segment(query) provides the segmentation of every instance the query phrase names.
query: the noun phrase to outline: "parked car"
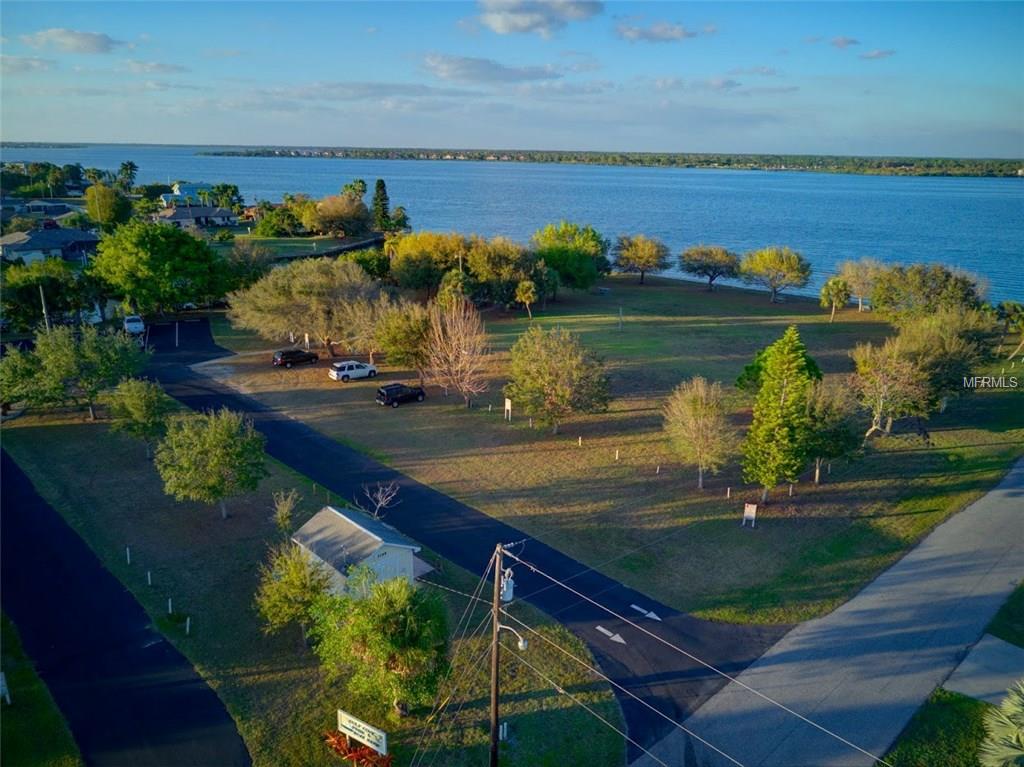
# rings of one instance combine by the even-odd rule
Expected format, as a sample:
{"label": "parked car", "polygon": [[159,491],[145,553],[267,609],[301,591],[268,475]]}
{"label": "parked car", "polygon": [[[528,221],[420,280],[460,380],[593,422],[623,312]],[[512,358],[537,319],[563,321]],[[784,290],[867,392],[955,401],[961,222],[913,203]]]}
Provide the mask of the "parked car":
{"label": "parked car", "polygon": [[328,374],[332,380],[346,382],[351,379],[366,378],[374,378],[377,374],[377,369],[372,365],[349,360],[350,361],[338,362],[332,364]]}
{"label": "parked car", "polygon": [[145,324],[141,317],[137,315],[126,315],[123,321],[123,327],[125,332],[131,335],[142,335],[145,331]]}
{"label": "parked car", "polygon": [[422,402],[425,398],[425,392],[423,388],[418,386],[409,386],[399,383],[385,385],[378,389],[375,401],[382,406],[390,406],[396,409],[402,403],[411,401]]}
{"label": "parked car", "polygon": [[288,368],[302,363],[316,364],[319,358],[316,353],[311,352],[300,349],[277,350],[273,356],[272,362],[273,366],[282,366]]}

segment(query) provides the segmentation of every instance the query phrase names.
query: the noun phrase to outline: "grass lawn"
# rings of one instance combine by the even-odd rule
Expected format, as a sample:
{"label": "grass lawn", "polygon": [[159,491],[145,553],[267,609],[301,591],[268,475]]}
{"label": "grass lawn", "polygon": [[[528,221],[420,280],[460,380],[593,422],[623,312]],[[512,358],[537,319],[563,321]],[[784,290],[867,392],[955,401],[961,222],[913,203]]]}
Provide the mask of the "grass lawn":
{"label": "grass lawn", "polygon": [[[259,564],[277,535],[271,519],[273,489],[297,487],[305,496],[295,517],[298,526],[327,500],[314,497],[309,481],[270,461],[271,474],[257,492],[229,500],[230,519],[222,521],[213,507],[177,502],[163,494],[160,481],[141,444],[109,431],[103,423],[86,423],[79,414],[21,417],[3,427],[4,447],[31,478],[39,492],[62,513],[111,571],[129,588],[172,642],[186,655],[217,692],[235,720],[256,764],[268,767],[311,767],[338,763],[321,742],[321,732],[332,728],[338,706],[388,728],[397,765],[407,764],[412,751],[426,734],[423,710],[398,723],[382,721],[375,710],[347,695],[342,685],[327,683],[297,630],[265,637],[252,605]],[[622,765],[624,753],[623,739],[512,659],[504,666],[503,709],[513,735],[504,763],[523,766],[564,764]],[[453,727],[435,741],[443,747],[442,763],[459,767],[480,764],[486,751],[487,689],[486,665],[462,667],[486,648],[488,638],[474,637],[459,651],[453,677],[473,680],[454,698],[460,712]],[[621,729],[621,714],[608,687],[539,641],[531,644],[528,660]],[[571,634],[524,605],[518,615],[575,654],[588,657],[585,649]],[[472,591],[476,578],[436,558],[433,581],[464,591]],[[192,635],[186,638],[180,620],[165,617],[167,597],[173,597],[178,617],[192,616]],[[453,628],[465,605],[464,597],[441,591],[450,607]],[[126,564],[123,554],[125,543],[132,546],[132,566]],[[146,586],[146,570],[152,570],[153,587]]]}
{"label": "grass lawn", "polygon": [[0,752],[5,767],[77,767],[83,764],[77,747],[59,710],[45,685],[36,673],[31,661],[25,656],[16,629],[5,614],[0,621],[0,642],[2,646],[2,664],[13,705],[2,704],[2,727],[0,731]]}
{"label": "grass lawn", "polygon": [[[798,324],[804,342],[827,376],[852,372],[848,351],[858,342],[880,340],[891,328],[868,313],[843,310],[833,325],[815,301],[794,298],[773,307],[764,294],[728,288],[709,293],[700,284],[652,279],[644,287],[628,276],[607,279],[608,295],[566,293],[534,319],[541,327],[563,326],[608,359],[615,398],[609,412],[565,423],[560,436],[531,428],[519,413],[511,425],[502,422],[502,389],[510,345],[529,324],[524,316],[489,312],[484,315],[493,340],[490,390],[471,411],[431,387],[427,403],[384,412],[372,403],[378,380],[341,385],[328,380],[324,367],[276,371],[258,356],[216,361],[205,370],[339,439],[371,453],[415,478],[514,525],[618,579],[673,606],[715,619],[787,624],[823,614],[842,603],[937,524],[994,485],[1024,448],[1024,391],[979,392],[956,402],[930,421],[931,446],[911,434],[882,439],[857,460],[837,463],[819,488],[805,478],[791,499],[781,487],[760,514],[756,532],[738,525],[743,501],[757,499],[757,488],[743,487],[737,465],[710,479],[703,494],[695,489],[695,471],[675,461],[661,432],[661,402],[681,379],[698,374],[730,384],[759,348],[777,339],[788,324]],[[213,326],[220,344],[240,350],[269,347],[251,335],[232,331],[219,319]],[[737,426],[749,422],[749,400],[730,388]],[[383,367],[382,380],[411,380],[412,372]]]}
{"label": "grass lawn", "polygon": [[983,716],[989,704],[939,688],[917,712],[894,747],[884,758],[894,767],[978,767],[977,749],[985,735]]}

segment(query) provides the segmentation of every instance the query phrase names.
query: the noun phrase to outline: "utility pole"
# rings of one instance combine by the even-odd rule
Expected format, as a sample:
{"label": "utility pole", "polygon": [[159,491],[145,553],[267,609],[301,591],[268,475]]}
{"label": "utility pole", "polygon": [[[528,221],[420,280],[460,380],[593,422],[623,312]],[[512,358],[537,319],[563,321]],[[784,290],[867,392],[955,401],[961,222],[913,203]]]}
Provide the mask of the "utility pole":
{"label": "utility pole", "polygon": [[498,767],[499,729],[498,703],[499,699],[499,650],[501,582],[502,578],[502,547],[500,543],[496,547],[494,557],[494,580],[492,610],[491,682],[490,687],[490,756],[489,763],[490,767]]}
{"label": "utility pole", "polygon": [[42,310],[45,326],[48,333],[51,329],[51,325],[42,284],[40,283],[38,287],[41,301]]}

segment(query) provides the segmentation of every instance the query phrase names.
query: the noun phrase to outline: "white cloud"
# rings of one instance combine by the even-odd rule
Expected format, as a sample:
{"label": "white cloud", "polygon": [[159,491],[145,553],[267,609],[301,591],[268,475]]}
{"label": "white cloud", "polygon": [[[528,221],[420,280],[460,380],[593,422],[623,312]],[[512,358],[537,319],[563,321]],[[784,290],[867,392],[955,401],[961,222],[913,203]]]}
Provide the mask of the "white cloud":
{"label": "white cloud", "polygon": [[138,74],[166,74],[188,72],[188,68],[183,66],[152,61],[132,60],[125,61],[125,69],[130,72]]}
{"label": "white cloud", "polygon": [[890,49],[873,49],[873,50],[860,54],[859,58],[867,60],[872,60],[883,59],[894,55],[897,51]]}
{"label": "white cloud", "polygon": [[804,42],[810,44],[815,44],[822,41],[822,36],[818,35],[810,36],[804,38]]}
{"label": "white cloud", "polygon": [[683,25],[663,21],[655,22],[646,27],[636,26],[623,21],[616,26],[615,32],[617,36],[624,40],[632,42],[642,41],[655,43],[660,42],[673,42],[695,37],[699,33],[688,30]]}
{"label": "white cloud", "polygon": [[600,13],[603,9],[603,3],[595,0],[477,0],[481,11],[478,18],[480,23],[498,34],[535,33],[548,38],[555,32],[565,27],[569,22],[586,20]]}
{"label": "white cloud", "polygon": [[205,49],[202,53],[203,58],[210,59],[221,59],[238,57],[242,55],[242,51],[238,49]]}
{"label": "white cloud", "polygon": [[857,39],[845,36],[838,36],[831,39],[831,45],[840,49],[845,49],[851,46],[859,45],[860,43]]}
{"label": "white cloud", "polygon": [[776,76],[778,73],[775,68],[767,66],[753,66],[755,67],[741,68],[737,68],[733,69],[728,72],[729,75],[748,75],[771,76]]}
{"label": "white cloud", "polygon": [[201,86],[190,84],[161,81],[154,81],[150,80],[142,83],[139,88],[146,91],[156,91],[160,92],[172,90],[188,90],[192,91],[199,90],[208,90]]}
{"label": "white cloud", "polygon": [[21,40],[30,46],[38,48],[53,47],[66,52],[90,54],[96,54],[109,53],[117,47],[127,45],[125,41],[117,40],[104,33],[79,31],[63,28],[51,28],[28,35],[21,36]]}
{"label": "white cloud", "polygon": [[0,55],[0,69],[5,74],[15,74],[41,72],[52,70],[56,65],[56,61],[37,57],[24,57],[4,55]]}
{"label": "white cloud", "polygon": [[657,90],[662,91],[710,91],[722,93],[727,93],[741,87],[742,83],[730,78],[717,77],[705,79],[693,79],[689,80],[679,77],[657,78],[654,83]]}
{"label": "white cloud", "polygon": [[718,30],[717,26],[714,24],[706,24],[702,30],[703,34],[709,36],[717,34]]}
{"label": "white cloud", "polygon": [[562,75],[551,66],[525,66],[521,67],[507,66],[490,59],[439,54],[429,54],[424,59],[424,67],[432,74],[441,79],[471,83],[507,83],[557,79]]}

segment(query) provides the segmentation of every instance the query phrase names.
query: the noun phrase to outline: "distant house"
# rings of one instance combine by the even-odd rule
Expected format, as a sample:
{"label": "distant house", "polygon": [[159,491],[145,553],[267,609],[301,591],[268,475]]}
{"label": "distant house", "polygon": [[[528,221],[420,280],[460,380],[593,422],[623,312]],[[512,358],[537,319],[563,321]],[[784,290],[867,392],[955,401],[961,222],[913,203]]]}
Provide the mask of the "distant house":
{"label": "distant house", "polygon": [[238,217],[231,211],[221,207],[181,205],[176,207],[163,209],[154,215],[154,221],[167,223],[182,229],[193,229],[220,226],[231,226],[238,223]]}
{"label": "distant house", "polygon": [[197,183],[179,182],[172,185],[172,193],[160,194],[160,199],[164,207],[187,204],[202,204],[204,195],[212,192],[212,185],[204,183]]}
{"label": "distant house", "polygon": [[86,263],[90,255],[95,252],[100,237],[90,232],[77,229],[48,228],[13,233],[0,237],[0,258],[9,262],[21,258],[26,264],[51,257],[61,258],[68,262]]}
{"label": "distant house", "polygon": [[332,588],[337,594],[344,591],[349,567],[364,564],[372,570],[380,581],[402,577],[412,583],[415,578],[431,570],[430,566],[414,555],[421,548],[390,526],[359,511],[326,506],[309,520],[293,535],[292,540],[311,555],[313,559],[326,565],[331,575]]}
{"label": "distant house", "polygon": [[54,217],[70,213],[81,212],[83,208],[76,206],[72,206],[62,202],[56,202],[49,200],[31,200],[24,205],[24,212],[30,214],[35,214],[50,217]]}

